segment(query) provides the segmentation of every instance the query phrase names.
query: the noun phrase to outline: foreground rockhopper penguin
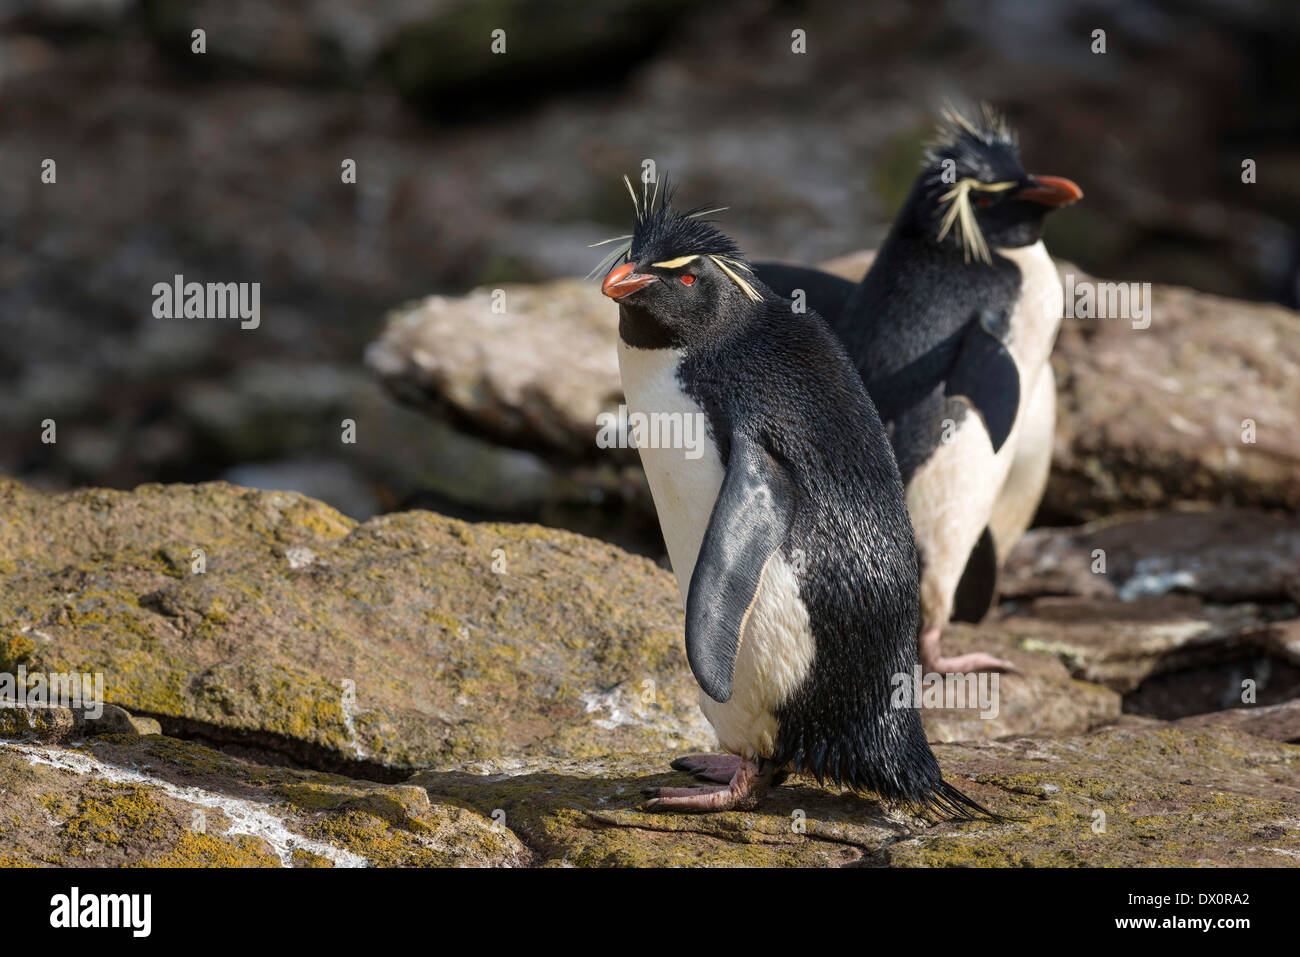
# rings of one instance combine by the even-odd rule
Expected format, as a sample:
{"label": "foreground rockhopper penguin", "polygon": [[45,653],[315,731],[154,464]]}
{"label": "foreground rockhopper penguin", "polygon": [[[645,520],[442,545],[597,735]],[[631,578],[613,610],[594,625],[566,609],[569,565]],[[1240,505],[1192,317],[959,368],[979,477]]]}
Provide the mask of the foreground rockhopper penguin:
{"label": "foreground rockhopper penguin", "polygon": [[642,196],[629,245],[604,280],[602,290],[620,306],[619,363],[629,413],[701,416],[708,436],[703,449],[645,447],[639,450],[686,610],[685,651],[701,690],[700,704],[727,754],[687,758],[673,765],[719,783],[713,786],[656,789],[646,807],[701,812],[754,805],[778,774],[797,771],[913,806],[963,814],[983,809],[943,780],[915,708],[891,706],[892,677],[913,672],[918,608],[917,559],[899,477],[880,419],[843,351],[819,316],[801,314],[755,279],[733,242],[694,212],[675,211],[666,192],[661,202]]}
{"label": "foreground rockhopper penguin", "polygon": [[1003,121],[987,107],[975,121],[949,111],[923,169],[867,275],[857,284],[802,267],[757,264],[756,275],[782,296],[803,288],[809,306],[823,313],[844,344],[887,426],[904,482],[922,563],[920,656],[927,673],[1012,668],[1009,663],[983,652],[945,658],[940,652],[940,633],[950,619],[980,621],[995,601],[1000,563],[1031,522],[1048,480],[1055,419],[1055,384],[1049,358],[1062,314],[1063,294],[1057,271],[1040,238],[1045,214],[1079,200],[1083,192],[1069,179],[1029,175],[1022,168],[1014,138]]}

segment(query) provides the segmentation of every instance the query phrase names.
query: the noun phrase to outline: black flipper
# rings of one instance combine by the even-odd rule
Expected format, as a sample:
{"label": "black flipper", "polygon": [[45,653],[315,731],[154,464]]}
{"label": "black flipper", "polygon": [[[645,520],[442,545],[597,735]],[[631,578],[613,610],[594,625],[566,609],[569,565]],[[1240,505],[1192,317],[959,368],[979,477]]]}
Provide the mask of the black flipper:
{"label": "black flipper", "polygon": [[966,398],[983,420],[996,453],[1001,448],[1014,424],[1020,401],[1020,378],[1014,360],[1004,344],[1009,318],[1007,312],[986,310],[980,313],[970,324],[957,360],[946,380],[946,395]]}
{"label": "black flipper", "polygon": [[990,529],[986,526],[981,536],[969,557],[955,593],[952,619],[961,622],[979,623],[988,614],[996,600],[997,594],[998,567],[996,549]]}
{"label": "black flipper", "polygon": [[786,471],[758,441],[736,432],[732,435],[729,462],[692,575],[687,603],[685,635],[688,660],[699,685],[714,700],[725,703],[732,694],[735,662],[742,633],[768,560],[780,547],[793,525],[797,504],[797,490]]}
{"label": "black flipper", "polygon": [[857,285],[853,282],[813,268],[777,263],[758,263],[753,266],[756,277],[783,298],[791,299],[794,289],[803,289],[806,296],[806,305],[810,311],[815,311],[834,326],[839,319],[849,295]]}

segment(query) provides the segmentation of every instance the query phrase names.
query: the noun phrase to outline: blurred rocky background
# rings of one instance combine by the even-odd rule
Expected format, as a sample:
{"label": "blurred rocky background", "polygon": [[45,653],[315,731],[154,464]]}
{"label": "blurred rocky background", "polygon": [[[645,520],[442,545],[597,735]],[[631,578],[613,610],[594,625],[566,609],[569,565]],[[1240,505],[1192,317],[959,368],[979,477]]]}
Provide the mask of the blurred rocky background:
{"label": "blurred rocky background", "polygon": [[[634,467],[616,457],[576,454],[544,429],[554,411],[518,368],[504,403],[471,370],[449,396],[441,383],[407,379],[361,358],[393,309],[418,297],[585,274],[597,257],[586,244],[625,230],[630,209],[618,177],[649,158],[682,183],[682,201],[728,203],[725,223],[752,256],[811,262],[876,245],[915,172],[920,147],[943,101],[992,100],[1018,125],[1028,168],[1078,179],[1088,199],[1050,224],[1050,248],[1097,276],[1188,285],[1227,296],[1296,305],[1300,215],[1299,10],[1291,3],[961,2],[807,3],[747,0],[699,5],[670,0],[529,3],[516,0],[295,0],[271,5],[250,0],[4,0],[0,19],[0,471],[42,489],[227,478],[243,485],[304,490],[356,518],[420,504],[468,518],[526,518],[586,531],[652,554],[658,545]],[[151,286],[179,273],[189,280],[261,282],[263,320],[255,331],[230,321],[154,319]],[[436,352],[476,363],[549,365],[551,375],[613,360],[552,339],[543,358],[483,336],[482,323],[463,321]],[[1083,464],[1055,484],[1042,521],[1078,522],[1122,504],[1160,504],[1158,492],[1080,492]],[[1256,503],[1229,482],[1206,482],[1194,497]],[[418,410],[402,408],[377,381],[376,368]],[[43,159],[57,160],[57,184],[40,183]],[[57,421],[58,444],[39,442],[44,419]],[[357,444],[340,442],[342,419],[357,421]],[[490,53],[490,32],[506,30],[506,54]],[[1244,158],[1257,161],[1258,183],[1240,182]],[[340,163],[356,160],[357,184],[341,183]],[[807,54],[791,53],[793,30],[806,30]],[[191,53],[193,29],[205,30],[207,53]],[[1106,30],[1106,54],[1091,53],[1094,29]]]}

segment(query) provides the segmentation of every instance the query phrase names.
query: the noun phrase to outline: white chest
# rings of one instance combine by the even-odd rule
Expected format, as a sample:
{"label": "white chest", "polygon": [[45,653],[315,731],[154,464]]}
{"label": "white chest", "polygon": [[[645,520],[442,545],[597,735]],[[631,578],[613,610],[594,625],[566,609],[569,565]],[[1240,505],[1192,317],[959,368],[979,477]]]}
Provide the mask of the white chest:
{"label": "white chest", "polygon": [[1018,266],[1022,277],[1020,295],[1010,321],[1009,348],[1022,375],[1022,394],[1027,396],[1033,390],[1039,371],[1050,355],[1063,313],[1063,291],[1056,266],[1041,240],[1031,246],[997,250],[998,254],[1012,261]]}
{"label": "white chest", "polygon": [[[715,445],[705,434],[705,414],[698,404],[683,392],[676,373],[683,354],[673,349],[640,349],[628,346],[620,340],[618,352],[621,376],[630,419],[641,415],[641,423],[650,423],[650,442],[638,443],[638,452],[648,481],[682,599],[685,603],[696,559],[725,473]],[[703,438],[693,450],[683,441],[673,442],[672,436]]]}

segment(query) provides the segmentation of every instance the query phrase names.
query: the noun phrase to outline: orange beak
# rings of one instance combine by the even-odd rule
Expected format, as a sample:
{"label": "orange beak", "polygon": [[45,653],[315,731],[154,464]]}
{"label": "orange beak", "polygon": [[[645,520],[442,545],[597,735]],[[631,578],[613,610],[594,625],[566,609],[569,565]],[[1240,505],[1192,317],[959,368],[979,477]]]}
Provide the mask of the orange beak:
{"label": "orange beak", "polygon": [[1067,206],[1081,199],[1083,194],[1079,186],[1069,179],[1051,176],[1031,176],[1034,185],[1019,191],[1016,195],[1020,198],[1056,208]]}
{"label": "orange beak", "polygon": [[635,264],[630,262],[621,265],[610,272],[605,278],[602,284],[602,292],[612,299],[620,299],[656,281],[657,277],[646,274],[639,274],[634,272]]}

